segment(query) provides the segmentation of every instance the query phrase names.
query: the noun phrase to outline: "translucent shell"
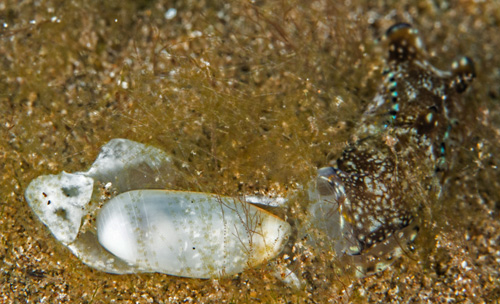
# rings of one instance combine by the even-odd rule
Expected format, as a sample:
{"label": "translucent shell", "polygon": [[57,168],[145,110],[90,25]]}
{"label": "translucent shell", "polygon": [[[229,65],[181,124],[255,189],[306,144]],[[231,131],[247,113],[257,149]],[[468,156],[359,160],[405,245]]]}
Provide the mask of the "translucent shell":
{"label": "translucent shell", "polygon": [[153,190],[137,190],[121,194],[108,202],[99,213],[97,220],[97,233],[100,244],[109,251],[129,264],[137,266],[138,270],[146,272],[160,272],[184,277],[207,278],[238,273],[249,267],[254,267],[276,256],[281,250],[290,233],[290,225],[279,218],[259,208],[235,198],[225,197],[204,193]]}
{"label": "translucent shell", "polygon": [[[161,150],[125,139],[113,139],[103,147],[97,159],[87,172],[65,173],[41,176],[32,181],[25,192],[26,200],[36,214],[58,240],[66,246],[87,265],[99,270],[112,273],[160,272],[184,277],[207,278],[238,273],[249,267],[254,267],[273,258],[281,251],[289,236],[291,229],[290,225],[276,216],[241,199],[218,196],[214,194],[159,190],[147,190],[163,187],[176,178],[170,158]],[[101,206],[93,200],[101,200],[99,186],[119,194]]]}

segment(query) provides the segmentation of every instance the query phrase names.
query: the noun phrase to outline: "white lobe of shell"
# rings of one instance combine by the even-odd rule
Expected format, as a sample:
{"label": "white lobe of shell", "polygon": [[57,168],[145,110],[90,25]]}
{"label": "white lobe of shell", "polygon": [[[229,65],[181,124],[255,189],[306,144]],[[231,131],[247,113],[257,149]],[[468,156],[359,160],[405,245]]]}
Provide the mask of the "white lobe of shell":
{"label": "white lobe of shell", "polygon": [[208,278],[234,274],[255,266],[275,257],[281,251],[289,236],[291,229],[289,224],[277,217],[255,206],[234,198],[217,196],[213,194],[189,192],[152,190],[138,190],[124,193],[109,201],[102,209],[97,219],[97,233],[100,244],[114,255],[144,272],[161,272],[184,277]]}
{"label": "white lobe of shell", "polygon": [[76,238],[81,225],[82,218],[85,214],[85,207],[91,198],[94,183],[93,179],[80,174],[70,174],[63,171],[61,174],[40,176],[31,182],[26,190],[25,195],[30,206],[38,216],[43,223],[49,228],[54,236],[60,241],[65,244],[73,242]]}

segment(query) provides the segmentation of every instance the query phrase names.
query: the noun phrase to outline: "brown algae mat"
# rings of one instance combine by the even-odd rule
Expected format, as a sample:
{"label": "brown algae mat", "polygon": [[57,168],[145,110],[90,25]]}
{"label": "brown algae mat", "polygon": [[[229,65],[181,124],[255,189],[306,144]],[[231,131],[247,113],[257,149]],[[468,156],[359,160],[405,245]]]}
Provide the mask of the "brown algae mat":
{"label": "brown algae mat", "polygon": [[[175,3],[150,1],[3,1],[0,6],[0,303],[44,302],[49,303],[352,303],[496,303],[500,297],[500,163],[500,69],[500,5],[494,1],[405,1],[393,2],[351,1],[343,5],[328,1],[184,1]],[[87,170],[103,145],[113,138],[125,138],[158,147],[172,156],[178,169],[176,182],[167,186],[172,189],[209,192],[225,195],[280,193],[284,195],[311,180],[317,169],[340,156],[367,105],[381,84],[386,49],[380,39],[387,28],[398,22],[409,23],[420,32],[431,64],[446,71],[453,60],[464,54],[475,62],[477,76],[463,98],[476,115],[457,122],[463,136],[455,139],[450,151],[452,165],[443,176],[443,188],[439,201],[425,203],[425,220],[413,248],[386,270],[359,280],[337,270],[342,267],[329,250],[309,252],[303,239],[294,239],[297,253],[290,267],[306,281],[301,288],[293,288],[273,275],[270,264],[232,276],[208,280],[181,278],[158,273],[114,275],[88,268],[52,236],[28,206],[23,194],[30,181],[40,175]],[[307,201],[299,196],[291,204],[288,214],[299,220],[305,216]]]}

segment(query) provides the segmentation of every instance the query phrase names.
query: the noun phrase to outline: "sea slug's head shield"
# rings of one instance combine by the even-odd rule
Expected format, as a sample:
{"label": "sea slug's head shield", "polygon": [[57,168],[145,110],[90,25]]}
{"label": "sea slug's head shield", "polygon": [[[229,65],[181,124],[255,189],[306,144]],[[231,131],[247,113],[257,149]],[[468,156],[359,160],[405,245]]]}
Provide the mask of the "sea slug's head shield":
{"label": "sea slug's head shield", "polygon": [[[419,229],[416,221],[405,220],[401,218],[396,221],[401,224],[395,229],[391,220],[384,224],[381,219],[391,218],[392,211],[388,208],[384,210],[383,207],[378,208],[374,206],[373,212],[366,213],[362,212],[352,213],[349,206],[353,205],[349,200],[342,179],[338,176],[342,173],[332,167],[324,167],[319,170],[317,181],[317,189],[318,195],[317,199],[309,208],[309,212],[314,219],[315,225],[325,231],[327,240],[331,242],[339,260],[354,269],[356,276],[365,276],[383,270],[392,264],[408,247],[414,240]],[[386,211],[386,216],[379,213]],[[359,210],[371,210],[363,208]]]}
{"label": "sea slug's head shield", "polygon": [[390,27],[383,38],[388,47],[387,65],[383,72],[383,80],[379,91],[364,113],[351,142],[340,157],[328,167],[319,170],[313,202],[308,209],[315,227],[321,226],[340,260],[348,262],[355,269],[358,276],[368,275],[385,269],[408,250],[415,239],[422,223],[421,211],[425,205],[438,201],[441,190],[440,179],[437,172],[445,171],[450,165],[446,156],[449,152],[447,146],[460,118],[467,114],[458,93],[464,92],[475,76],[474,64],[465,56],[452,64],[452,71],[441,71],[426,61],[426,53],[417,30],[404,22]]}

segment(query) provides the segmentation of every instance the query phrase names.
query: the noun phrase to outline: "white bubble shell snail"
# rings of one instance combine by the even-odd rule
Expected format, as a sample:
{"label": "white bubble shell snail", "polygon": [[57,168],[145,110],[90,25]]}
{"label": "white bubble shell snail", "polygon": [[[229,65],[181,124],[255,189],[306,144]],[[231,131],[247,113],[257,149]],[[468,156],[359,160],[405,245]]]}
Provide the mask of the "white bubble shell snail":
{"label": "white bubble shell snail", "polygon": [[[57,239],[66,246],[81,260],[89,266],[102,271],[119,274],[143,272],[157,272],[192,278],[211,278],[234,274],[259,265],[274,258],[282,251],[291,232],[291,227],[287,222],[241,198],[226,197],[207,193],[183,191],[153,190],[164,185],[166,180],[173,178],[170,172],[172,168],[171,159],[161,150],[125,139],[113,139],[103,147],[97,159],[87,172],[65,173],[40,176],[31,182],[25,192],[26,200],[35,213]],[[110,183],[119,194],[100,206],[91,203],[96,192],[96,182],[105,185]],[[95,221],[85,220],[94,215]]]}

